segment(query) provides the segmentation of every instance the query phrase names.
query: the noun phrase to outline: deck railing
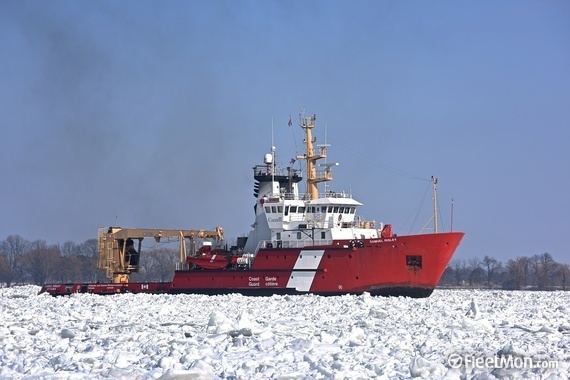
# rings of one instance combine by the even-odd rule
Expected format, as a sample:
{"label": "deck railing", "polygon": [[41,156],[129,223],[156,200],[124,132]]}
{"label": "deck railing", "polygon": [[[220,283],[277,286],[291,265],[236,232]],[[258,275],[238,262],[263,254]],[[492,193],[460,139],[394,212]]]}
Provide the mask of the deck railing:
{"label": "deck railing", "polygon": [[[342,191],[341,192],[327,191],[327,192],[318,194],[318,198],[333,198],[348,199],[352,199],[352,194]],[[302,193],[296,196],[292,193],[282,193],[282,197],[286,200],[310,200],[310,196],[306,193]]]}
{"label": "deck railing", "polygon": [[256,249],[256,254],[260,249],[273,248],[300,248],[316,246],[331,245],[333,241],[329,239],[317,239],[313,240],[263,240],[259,242]]}

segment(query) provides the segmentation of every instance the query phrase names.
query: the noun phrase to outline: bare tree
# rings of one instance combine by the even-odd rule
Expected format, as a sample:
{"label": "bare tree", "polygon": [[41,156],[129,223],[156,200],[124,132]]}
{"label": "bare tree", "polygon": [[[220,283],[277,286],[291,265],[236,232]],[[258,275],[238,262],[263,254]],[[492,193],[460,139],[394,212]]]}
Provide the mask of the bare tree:
{"label": "bare tree", "polygon": [[498,265],[498,261],[495,259],[491,257],[486,255],[483,259],[482,263],[486,270],[487,286],[490,287],[491,285],[491,280],[494,273]]}
{"label": "bare tree", "polygon": [[472,286],[475,284],[477,284],[481,283],[484,277],[484,274],[482,269],[481,268],[481,263],[479,259],[477,258],[473,258],[469,260],[469,264],[468,268],[469,272],[469,285]]}
{"label": "bare tree", "polygon": [[157,281],[170,281],[176,268],[176,264],[178,261],[178,254],[177,250],[166,248],[161,248],[157,249],[154,249],[141,253],[140,264],[141,272],[134,277],[146,281],[152,280]]}
{"label": "bare tree", "polygon": [[72,241],[66,241],[60,248],[62,256],[74,256],[80,254],[80,247],[79,245]]}
{"label": "bare tree", "polygon": [[6,261],[6,266],[4,276],[4,281],[9,288],[19,277],[18,269],[19,259],[24,253],[30,244],[25,239],[18,235],[9,235],[1,244],[1,252],[2,250]]}
{"label": "bare tree", "polygon": [[507,263],[508,281],[504,285],[505,288],[510,289],[522,289],[524,283],[525,273],[525,266],[526,264],[524,258],[519,257],[519,258],[509,260]]}
{"label": "bare tree", "polygon": [[97,249],[97,239],[88,239],[81,244],[79,248],[79,254],[83,255],[87,257],[96,257],[98,252]]}
{"label": "bare tree", "polygon": [[456,283],[456,285],[462,285],[464,281],[464,274],[466,271],[466,265],[465,261],[461,260],[454,260],[453,266],[455,275]]}
{"label": "bare tree", "polygon": [[11,278],[11,271],[9,267],[8,262],[7,255],[1,251],[0,252],[0,286],[1,288],[2,284],[7,283],[7,280]]}
{"label": "bare tree", "polygon": [[28,275],[30,280],[35,284],[41,285],[53,278],[60,262],[59,259],[61,255],[58,245],[48,246],[45,241],[36,241],[31,244],[31,249],[22,256],[22,267]]}
{"label": "bare tree", "polygon": [[531,260],[535,284],[539,290],[543,290],[547,289],[551,286],[552,282],[552,278],[554,263],[555,263],[552,257],[549,253],[544,253],[540,255],[534,255]]}
{"label": "bare tree", "polygon": [[558,276],[560,285],[562,288],[562,290],[567,290],[568,283],[570,280],[570,265],[566,264],[558,264],[557,269],[556,271]]}

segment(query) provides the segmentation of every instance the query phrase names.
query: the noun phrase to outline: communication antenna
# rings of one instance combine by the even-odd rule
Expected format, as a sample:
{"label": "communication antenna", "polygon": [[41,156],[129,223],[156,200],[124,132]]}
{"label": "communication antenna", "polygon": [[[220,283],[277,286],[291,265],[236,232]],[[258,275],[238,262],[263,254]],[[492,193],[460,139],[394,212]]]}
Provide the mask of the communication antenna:
{"label": "communication antenna", "polygon": [[438,211],[437,194],[437,190],[438,178],[433,176],[431,176],[432,188],[433,196],[432,194],[433,202],[433,218],[434,224],[433,229],[434,233],[438,233]]}
{"label": "communication antenna", "polygon": [[[327,142],[327,136],[328,126],[328,122],[325,123],[324,140],[324,146],[328,147]],[[324,192],[326,198],[327,190],[327,182],[324,182]],[[324,160],[324,164],[326,167],[327,163],[327,157],[325,157]]]}
{"label": "communication antenna", "polygon": [[272,116],[271,125],[271,146],[272,166],[272,171],[271,169],[272,175],[272,190],[270,194],[275,195],[274,191],[275,187],[274,181],[275,171],[275,151],[276,149],[274,143],[274,119]]}
{"label": "communication antenna", "polygon": [[450,227],[451,229],[451,233],[453,230],[453,225],[454,209],[454,200],[455,199],[451,198],[451,219],[450,223],[451,227]]}

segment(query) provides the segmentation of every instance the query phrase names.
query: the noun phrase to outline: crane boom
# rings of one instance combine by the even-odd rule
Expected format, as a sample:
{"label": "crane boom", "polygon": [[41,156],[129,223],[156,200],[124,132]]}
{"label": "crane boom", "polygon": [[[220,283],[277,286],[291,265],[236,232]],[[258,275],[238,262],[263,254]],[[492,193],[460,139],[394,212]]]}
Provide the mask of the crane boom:
{"label": "crane boom", "polygon": [[[217,227],[213,230],[160,229],[110,227],[108,228],[99,229],[98,238],[98,268],[106,271],[107,276],[114,283],[125,283],[129,281],[129,275],[134,272],[138,272],[139,268],[139,259],[142,246],[142,240],[145,238],[154,238],[157,243],[163,238],[175,238],[179,239],[179,260],[181,264],[185,263],[186,257],[186,244],[185,239],[214,239],[219,241],[223,240],[224,236],[223,228]],[[138,251],[134,246],[134,240],[138,240]]]}

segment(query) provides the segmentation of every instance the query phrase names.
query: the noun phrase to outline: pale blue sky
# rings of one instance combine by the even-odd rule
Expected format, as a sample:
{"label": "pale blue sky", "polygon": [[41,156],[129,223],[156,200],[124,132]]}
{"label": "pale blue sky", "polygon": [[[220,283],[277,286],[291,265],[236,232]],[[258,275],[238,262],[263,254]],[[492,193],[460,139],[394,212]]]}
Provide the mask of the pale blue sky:
{"label": "pale blue sky", "polygon": [[570,262],[567,238],[570,228],[570,3],[565,1],[287,1],[168,2],[2,1],[0,5],[0,172],[0,239],[17,232],[27,238],[61,242],[95,237],[97,227],[107,225],[209,228],[221,224],[230,236],[247,233],[253,220],[252,168],[270,147],[272,117],[279,157],[286,163],[302,145],[301,129],[287,126],[288,117],[302,110],[318,115],[320,143],[327,125],[331,159],[341,162],[335,171],[334,189],[351,189],[355,198],[364,203],[361,215],[392,223],[398,234],[417,232],[430,217],[430,194],[415,219],[428,183],[415,179],[439,176],[443,226],[449,229],[449,202],[455,198],[455,228],[467,232],[457,258],[491,255],[504,259],[549,251],[557,260]]}

